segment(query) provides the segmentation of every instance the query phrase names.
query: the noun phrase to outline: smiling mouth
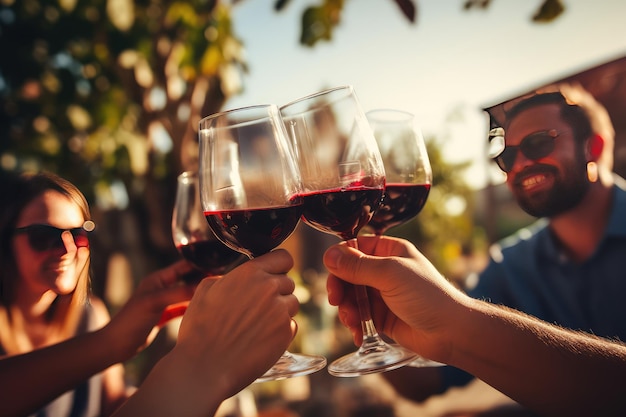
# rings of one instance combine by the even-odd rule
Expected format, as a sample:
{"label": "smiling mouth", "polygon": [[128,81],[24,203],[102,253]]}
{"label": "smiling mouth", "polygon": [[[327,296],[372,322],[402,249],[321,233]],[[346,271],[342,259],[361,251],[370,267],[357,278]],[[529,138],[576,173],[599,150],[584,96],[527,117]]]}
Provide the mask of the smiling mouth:
{"label": "smiling mouth", "polygon": [[522,189],[526,191],[531,191],[543,188],[550,185],[552,182],[553,176],[549,174],[541,173],[537,173],[532,175],[527,176],[517,181],[517,186]]}
{"label": "smiling mouth", "polygon": [[544,175],[536,175],[529,178],[524,179],[522,182],[522,186],[526,188],[529,187],[542,183],[546,180],[546,176]]}

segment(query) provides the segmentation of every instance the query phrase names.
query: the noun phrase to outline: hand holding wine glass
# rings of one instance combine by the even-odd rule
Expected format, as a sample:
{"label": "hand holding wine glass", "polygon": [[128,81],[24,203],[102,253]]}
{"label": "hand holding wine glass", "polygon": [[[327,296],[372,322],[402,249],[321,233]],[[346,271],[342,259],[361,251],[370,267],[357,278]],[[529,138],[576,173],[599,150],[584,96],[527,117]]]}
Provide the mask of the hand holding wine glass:
{"label": "hand holding wine glass", "polygon": [[[302,185],[299,171],[290,146],[278,107],[274,105],[259,105],[221,112],[201,119],[199,127],[199,168],[201,202],[206,220],[217,237],[227,246],[252,258],[268,253],[291,235],[299,221],[302,211]],[[326,359],[322,356],[285,353],[279,361],[256,382],[280,379],[312,373],[326,366]]]}
{"label": "hand holding wine glass", "polygon": [[[295,101],[280,107],[300,168],[304,189],[304,209],[302,218],[308,225],[320,231],[335,235],[355,246],[358,233],[371,219],[381,202],[385,185],[385,169],[374,137],[351,85],[327,90]],[[377,332],[372,321],[366,287],[356,286],[363,329],[363,342],[358,351],[338,359],[329,365],[329,372],[336,376],[355,376],[397,368],[411,361],[417,355],[399,346],[387,344]]]}

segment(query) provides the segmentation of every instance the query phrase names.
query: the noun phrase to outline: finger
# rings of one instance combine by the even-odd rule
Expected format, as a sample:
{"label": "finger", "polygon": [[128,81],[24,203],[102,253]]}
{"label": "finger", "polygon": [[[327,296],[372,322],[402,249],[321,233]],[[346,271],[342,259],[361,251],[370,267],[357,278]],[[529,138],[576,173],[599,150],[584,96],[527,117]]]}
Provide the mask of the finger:
{"label": "finger", "polygon": [[358,243],[358,249],[364,253],[369,254],[375,254],[375,249],[382,238],[381,236],[373,235],[363,235],[358,237],[357,241]]}
{"label": "finger", "polygon": [[401,265],[401,257],[391,256],[379,256],[367,255],[360,251],[345,245],[336,245],[330,247],[325,253],[323,257],[324,264],[330,273],[349,283],[368,286],[375,288],[383,292],[395,285],[393,280],[385,280],[380,278],[396,271],[406,268]]}
{"label": "finger", "polygon": [[61,233],[61,238],[66,249],[67,253],[72,253],[76,251],[77,249],[74,238],[71,232],[67,230],[66,230]]}
{"label": "finger", "polygon": [[279,279],[278,286],[279,294],[282,295],[288,295],[293,293],[295,289],[295,283],[292,279],[287,276],[284,276]]}
{"label": "finger", "polygon": [[161,281],[164,286],[169,286],[179,281],[183,281],[184,276],[189,274],[196,270],[192,264],[185,260],[181,260],[176,262],[168,267],[160,271],[161,275]]}
{"label": "finger", "polygon": [[[331,247],[323,254],[323,261],[329,272],[345,281],[355,284],[360,284],[367,285],[370,280],[366,275],[371,275],[360,273],[363,266],[363,261],[367,256],[358,250],[345,245],[336,245]],[[371,267],[378,267],[375,262]]]}
{"label": "finger", "polygon": [[155,290],[161,288],[165,288],[173,286],[179,282],[184,275],[193,271],[193,266],[183,259],[172,264],[167,267],[154,272],[140,282],[139,287],[140,288],[145,291]]}
{"label": "finger", "polygon": [[211,278],[215,279],[218,277],[211,276],[206,274],[206,272],[199,270],[194,268],[190,271],[183,274],[177,278],[183,282],[190,285],[197,285],[201,281],[206,278]]}
{"label": "finger", "polygon": [[340,304],[343,300],[345,295],[344,287],[344,282],[337,277],[329,273],[326,284],[328,300],[330,305],[336,306]]}
{"label": "finger", "polygon": [[338,316],[340,321],[351,333],[354,339],[354,342],[357,346],[361,344],[362,340],[362,328],[360,320],[360,316],[355,308],[347,308],[345,305],[338,308]]}
{"label": "finger", "polygon": [[277,274],[286,273],[293,268],[294,262],[292,256],[284,249],[278,249],[253,259],[241,265],[256,268],[260,268],[272,274]]}
{"label": "finger", "polygon": [[287,305],[287,309],[290,316],[291,317],[293,317],[298,313],[300,305],[299,301],[295,295],[291,294],[287,296],[285,296],[285,302]]}
{"label": "finger", "polygon": [[292,319],[290,323],[291,330],[292,334],[292,341],[294,337],[295,339],[296,333],[297,335],[298,327],[297,322],[293,319]]}
{"label": "finger", "polygon": [[388,236],[365,235],[358,238],[358,247],[360,251],[366,254],[380,256],[390,256],[411,257],[416,249],[413,244],[406,240],[394,237]]}

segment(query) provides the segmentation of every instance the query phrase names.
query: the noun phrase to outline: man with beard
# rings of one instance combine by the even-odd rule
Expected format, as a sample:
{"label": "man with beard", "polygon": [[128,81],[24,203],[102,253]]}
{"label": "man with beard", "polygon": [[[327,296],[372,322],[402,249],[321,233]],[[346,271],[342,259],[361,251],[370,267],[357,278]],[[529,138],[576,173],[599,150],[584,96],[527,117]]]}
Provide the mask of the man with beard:
{"label": "man with beard", "polygon": [[[590,94],[578,86],[560,85],[548,91],[539,91],[518,101],[505,115],[504,126],[490,131],[490,156],[507,175],[506,182],[520,207],[529,214],[540,219],[532,225],[503,240],[490,249],[490,263],[467,293],[473,297],[508,306],[561,326],[613,339],[626,340],[626,275],[626,193],[623,179],[613,173],[613,152],[614,130],[607,112]],[[421,401],[454,385],[462,385],[474,378],[451,367],[421,369],[406,367],[384,374],[401,394],[416,401]],[[485,393],[478,381],[472,381],[472,400]]]}

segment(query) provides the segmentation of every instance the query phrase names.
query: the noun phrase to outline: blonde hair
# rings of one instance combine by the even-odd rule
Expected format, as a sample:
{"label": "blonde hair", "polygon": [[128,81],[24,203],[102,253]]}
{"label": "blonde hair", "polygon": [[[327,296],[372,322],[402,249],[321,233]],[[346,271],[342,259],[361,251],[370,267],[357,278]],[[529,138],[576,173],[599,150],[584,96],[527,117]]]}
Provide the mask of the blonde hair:
{"label": "blonde hair", "polygon": [[[9,188],[2,192],[10,192],[11,198],[4,199],[0,206],[0,343],[7,349],[12,343],[10,331],[11,318],[10,309],[16,298],[16,282],[20,279],[11,243],[16,224],[20,214],[26,205],[45,192],[50,190],[58,192],[71,200],[80,209],[85,221],[91,220],[91,214],[87,200],[80,190],[70,182],[54,174],[46,172],[16,175],[4,179],[2,186]],[[79,273],[76,288],[70,294],[63,296],[57,296],[46,316],[50,325],[56,328],[63,338],[68,338],[74,335],[83,313],[84,307],[88,300],[90,289],[90,263],[88,259],[83,269]]]}

